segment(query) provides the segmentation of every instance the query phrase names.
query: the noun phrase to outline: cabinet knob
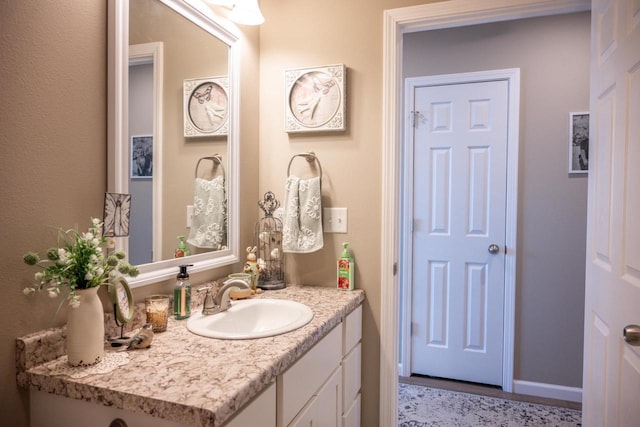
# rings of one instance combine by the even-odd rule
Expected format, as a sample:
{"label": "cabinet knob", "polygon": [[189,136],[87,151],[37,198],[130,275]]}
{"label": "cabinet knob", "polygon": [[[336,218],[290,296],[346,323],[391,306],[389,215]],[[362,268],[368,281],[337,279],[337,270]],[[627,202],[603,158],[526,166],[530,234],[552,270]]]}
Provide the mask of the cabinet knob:
{"label": "cabinet knob", "polygon": [[128,427],[127,423],[123,420],[119,418],[115,418],[109,425],[109,427]]}

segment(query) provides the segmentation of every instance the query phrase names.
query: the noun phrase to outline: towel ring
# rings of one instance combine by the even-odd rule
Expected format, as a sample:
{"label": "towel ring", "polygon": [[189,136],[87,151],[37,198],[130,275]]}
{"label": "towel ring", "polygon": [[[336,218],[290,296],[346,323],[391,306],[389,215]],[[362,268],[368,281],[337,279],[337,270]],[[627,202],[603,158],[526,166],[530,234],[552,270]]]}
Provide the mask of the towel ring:
{"label": "towel ring", "polygon": [[314,152],[308,152],[306,153],[301,153],[293,155],[289,163],[287,171],[287,176],[290,176],[290,171],[291,165],[293,161],[296,157],[303,157],[310,163],[315,161],[317,163],[319,170],[319,176],[321,180],[322,178],[322,167],[320,162],[318,158]]}
{"label": "towel ring", "polygon": [[195,178],[197,178],[197,173],[199,165],[202,160],[212,160],[215,166],[215,164],[219,165],[222,169],[223,178],[226,180],[226,173],[224,167],[222,163],[222,156],[218,154],[214,154],[213,156],[208,156],[200,158],[197,163],[195,169]]}

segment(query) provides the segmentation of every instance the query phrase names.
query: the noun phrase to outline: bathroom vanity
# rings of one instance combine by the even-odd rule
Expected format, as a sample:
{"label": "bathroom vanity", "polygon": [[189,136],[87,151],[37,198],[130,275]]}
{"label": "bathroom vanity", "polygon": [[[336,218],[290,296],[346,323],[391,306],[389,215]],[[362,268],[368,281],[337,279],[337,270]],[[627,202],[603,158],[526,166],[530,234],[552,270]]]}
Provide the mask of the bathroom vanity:
{"label": "bathroom vanity", "polygon": [[215,426],[241,427],[256,425],[274,427],[322,425],[349,427],[360,426],[361,331],[363,291],[346,292],[324,287],[293,286],[282,290],[266,292],[262,297],[290,299],[309,305],[315,316],[307,325],[283,335],[250,340],[221,340],[197,336],[186,329],[186,321],[170,320],[167,331],[156,335],[150,349],[128,352],[129,362],[109,373],[77,378],[51,374],[64,352],[63,339],[64,329],[51,329],[17,339],[18,384],[31,391],[31,426],[154,426],[158,427]]}

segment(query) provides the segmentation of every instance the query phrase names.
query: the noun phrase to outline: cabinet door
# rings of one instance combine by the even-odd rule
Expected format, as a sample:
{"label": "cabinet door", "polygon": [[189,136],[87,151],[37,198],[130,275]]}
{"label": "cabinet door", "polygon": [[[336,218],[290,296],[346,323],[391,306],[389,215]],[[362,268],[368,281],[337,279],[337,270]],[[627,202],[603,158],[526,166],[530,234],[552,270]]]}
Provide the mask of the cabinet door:
{"label": "cabinet door", "polygon": [[361,405],[361,396],[359,393],[354,400],[350,408],[346,408],[345,413],[343,416],[343,422],[342,427],[361,427],[360,421]]}
{"label": "cabinet door", "polygon": [[342,371],[339,367],[327,381],[318,393],[317,397],[318,409],[318,423],[313,427],[340,427],[342,414]]}
{"label": "cabinet door", "polygon": [[276,427],[276,388],[274,382],[264,391],[239,412],[234,418],[225,425],[225,427],[244,427],[251,426],[272,427]]}
{"label": "cabinet door", "polygon": [[342,349],[342,326],[339,325],[313,347],[285,372],[277,378],[278,426],[288,426],[294,418],[312,397],[316,395],[323,385],[340,364]]}
{"label": "cabinet door", "polygon": [[317,397],[314,396],[303,409],[294,419],[287,427],[317,427],[318,407]]}
{"label": "cabinet door", "polygon": [[342,363],[343,367],[343,405],[345,409],[349,408],[360,391],[361,385],[361,345],[359,342],[352,351],[344,358]]}
{"label": "cabinet door", "polygon": [[324,384],[287,427],[341,427],[342,423],[342,375],[341,368],[337,368],[334,372]]}

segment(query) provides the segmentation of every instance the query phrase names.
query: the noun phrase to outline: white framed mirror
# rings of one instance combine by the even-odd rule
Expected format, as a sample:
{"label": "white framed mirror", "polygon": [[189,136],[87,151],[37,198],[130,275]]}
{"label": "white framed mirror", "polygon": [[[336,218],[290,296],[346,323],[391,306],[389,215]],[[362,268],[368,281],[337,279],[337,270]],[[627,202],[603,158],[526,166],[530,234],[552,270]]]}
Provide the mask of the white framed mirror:
{"label": "white framed mirror", "polygon": [[[180,264],[194,264],[189,271],[195,273],[239,262],[239,161],[238,157],[239,125],[239,37],[234,26],[217,16],[200,0],[109,0],[108,173],[108,192],[131,194],[131,217],[128,237],[116,237],[116,246],[127,253],[131,262],[139,267],[141,275],[128,280],[132,288],[174,278]],[[184,112],[189,108],[185,92],[189,81],[211,80],[215,83],[224,82],[226,92],[225,127],[216,126],[215,132],[203,132],[191,137],[186,131]],[[194,217],[187,215],[193,209],[196,177],[210,180],[221,175],[223,179],[222,193],[226,199],[226,226],[216,238],[209,241],[197,240],[191,229]],[[174,254],[179,245],[179,236],[184,236],[190,253],[187,257],[174,258]],[[220,119],[220,110],[215,110],[211,118]]]}

